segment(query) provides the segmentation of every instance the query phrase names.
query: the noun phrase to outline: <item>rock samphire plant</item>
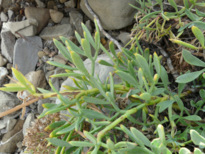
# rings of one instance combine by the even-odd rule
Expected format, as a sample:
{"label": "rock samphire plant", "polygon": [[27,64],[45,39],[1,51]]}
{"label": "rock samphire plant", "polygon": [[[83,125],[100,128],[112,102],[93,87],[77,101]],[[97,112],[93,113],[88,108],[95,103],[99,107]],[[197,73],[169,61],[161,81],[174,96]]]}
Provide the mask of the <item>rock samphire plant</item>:
{"label": "rock samphire plant", "polygon": [[[82,25],[84,32],[84,39],[76,31],[75,35],[82,48],[78,47],[68,39],[64,37],[60,37],[60,41],[54,40],[56,46],[61,54],[70,61],[74,65],[64,65],[50,60],[46,63],[65,69],[66,73],[63,73],[50,76],[50,78],[64,77],[71,78],[76,86],[65,86],[65,91],[58,91],[52,84],[51,79],[49,83],[51,91],[39,88],[35,89],[33,85],[16,69],[12,68],[14,76],[18,80],[14,83],[6,84],[0,90],[14,92],[27,90],[30,94],[31,99],[18,108],[23,108],[27,105],[40,99],[44,99],[54,97],[60,100],[60,104],[53,104],[47,103],[43,104],[44,112],[38,117],[39,119],[55,113],[60,113],[65,110],[62,120],[54,121],[44,129],[51,133],[47,139],[48,145],[56,145],[55,154],[73,153],[76,154],[84,152],[95,154],[102,153],[134,153],[153,154],[178,152],[182,154],[194,152],[195,153],[202,153],[205,143],[205,138],[203,137],[204,129],[204,124],[201,118],[198,114],[199,111],[203,111],[203,106],[205,102],[205,90],[201,89],[200,92],[201,99],[196,102],[192,101],[193,106],[196,110],[193,116],[184,105],[184,99],[192,92],[188,91],[183,91],[184,83],[180,83],[178,87],[178,91],[171,90],[169,86],[170,84],[166,70],[161,64],[161,57],[155,53],[151,54],[148,48],[143,50],[139,44],[138,39],[135,40],[137,45],[131,49],[123,48],[121,52],[116,52],[112,42],[109,43],[109,51],[102,46],[100,42],[100,33],[97,25],[95,21],[96,30],[94,38],[83,24]],[[114,71],[109,73],[106,81],[102,82],[95,72],[95,63],[112,67]],[[82,55],[91,61],[91,70],[87,70],[81,58]],[[111,60],[109,62],[104,60],[96,61],[100,50]],[[93,55],[91,51],[92,47],[96,51]]]}

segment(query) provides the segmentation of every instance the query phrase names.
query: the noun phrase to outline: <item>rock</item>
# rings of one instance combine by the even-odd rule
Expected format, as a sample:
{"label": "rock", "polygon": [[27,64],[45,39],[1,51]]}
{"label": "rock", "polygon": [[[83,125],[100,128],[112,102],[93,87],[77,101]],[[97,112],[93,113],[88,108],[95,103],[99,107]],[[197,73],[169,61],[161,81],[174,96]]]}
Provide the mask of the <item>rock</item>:
{"label": "rock", "polygon": [[83,30],[81,24],[83,22],[83,18],[82,14],[77,11],[70,11],[69,15],[70,17],[70,22],[75,28],[78,33],[82,36],[83,36]]}
{"label": "rock", "polygon": [[130,35],[130,33],[126,32],[121,32],[117,37],[123,44],[124,45],[125,45],[131,40]]}
{"label": "rock", "polygon": [[59,0],[60,3],[64,3],[68,0]]}
{"label": "rock", "polygon": [[46,80],[44,72],[41,70],[37,70],[39,71],[34,71],[30,72],[24,76],[29,80],[27,81],[30,81],[37,89],[37,87],[41,88],[45,88],[46,84]]}
{"label": "rock", "polygon": [[69,24],[70,22],[70,18],[68,17],[63,17],[63,18],[60,23],[61,24]]}
{"label": "rock", "polygon": [[[56,68],[55,70],[50,71],[46,73],[46,77],[47,83],[49,80],[49,76],[61,73],[65,73],[65,70],[60,68]],[[60,89],[60,81],[59,80],[61,79],[57,78],[51,78],[51,81],[54,87],[58,90]]]}
{"label": "rock", "polygon": [[[136,0],[93,0],[88,0],[89,5],[98,16],[100,18],[103,28],[107,30],[113,30],[120,29],[132,24],[133,18],[137,10],[129,5],[129,4],[136,5],[138,5],[137,4]],[[93,16],[90,14],[85,5],[85,1],[83,0],[81,0],[80,6],[83,11],[89,18],[93,20]]]}
{"label": "rock", "polygon": [[7,61],[0,53],[0,67],[4,66],[7,62]]}
{"label": "rock", "polygon": [[24,123],[23,128],[23,133],[24,137],[26,134],[26,130],[30,127],[31,127],[31,124],[34,120],[34,114],[33,113],[29,113]]}
{"label": "rock", "polygon": [[2,120],[0,120],[0,128],[1,130],[5,128],[7,125],[7,123],[11,118],[7,116],[5,116],[5,118],[4,116]]}
{"label": "rock", "polygon": [[11,131],[14,127],[16,125],[17,121],[16,119],[9,119],[7,122],[6,132]]}
{"label": "rock", "polygon": [[69,1],[64,3],[64,5],[68,8],[75,8],[76,5],[75,0],[71,0]]}
{"label": "rock", "polygon": [[64,13],[54,10],[50,9],[49,11],[50,15],[51,18],[54,23],[60,23],[64,15],[62,14]]}
{"label": "rock", "polygon": [[24,20],[19,22],[11,22],[3,23],[3,29],[11,31],[16,37],[21,37],[21,35],[24,36],[33,36],[35,35],[37,31],[36,30],[36,26],[37,28],[38,24],[37,20],[33,19],[26,19],[28,20]]}
{"label": "rock", "polygon": [[50,17],[49,10],[44,8],[27,7],[26,7],[25,10],[25,15],[27,19],[35,19],[37,21],[38,25],[37,30],[37,34],[47,25]]}
{"label": "rock", "polygon": [[6,76],[7,74],[8,76],[8,72],[6,68],[2,67],[0,67],[0,81],[2,81]]}
{"label": "rock", "polygon": [[88,19],[85,23],[86,26],[90,32],[91,34],[92,32],[92,28],[90,19],[89,21]]}
{"label": "rock", "polygon": [[[34,71],[30,72],[24,76],[29,80],[27,81],[29,81],[33,84],[35,88],[39,87],[40,88],[45,88],[46,84],[46,79],[43,71],[41,70],[37,70],[39,71]],[[17,92],[19,93],[17,94],[19,98],[24,99],[28,96],[31,95],[26,91],[19,91],[21,92]]]}
{"label": "rock", "polygon": [[2,22],[6,22],[8,19],[7,15],[3,12],[2,11],[0,15],[1,21]]}
{"label": "rock", "polygon": [[38,60],[38,54],[37,56],[38,51],[42,49],[42,41],[40,37],[35,36],[33,37],[26,37],[25,39],[21,38],[18,39],[15,44],[14,49],[14,61],[13,65],[15,68],[16,64],[18,66],[18,70],[25,75],[26,74],[31,71],[35,70],[36,65]]}
{"label": "rock", "polygon": [[12,64],[10,63],[8,63],[6,67],[9,71],[12,67]]}
{"label": "rock", "polygon": [[0,0],[0,3],[1,7],[5,8],[3,9],[8,8],[12,5],[12,1],[10,0]]}
{"label": "rock", "polygon": [[5,134],[2,139],[0,146],[0,152],[5,153],[14,153],[16,151],[17,147],[17,143],[23,140],[22,128],[24,123],[24,121],[19,119],[17,123],[14,128],[15,129],[13,129]]}
{"label": "rock", "polygon": [[54,61],[62,64],[66,64],[67,60],[68,61],[63,55],[59,54],[60,55],[55,55],[54,57]]}
{"label": "rock", "polygon": [[47,8],[50,9],[54,9],[54,6],[56,6],[55,2],[52,0],[50,1],[48,1],[47,4]]}
{"label": "rock", "polygon": [[12,19],[14,15],[14,11],[9,9],[8,12],[8,16],[9,20],[13,20]]}
{"label": "rock", "polygon": [[48,27],[44,28],[42,32],[40,33],[40,37],[43,39],[48,40],[52,40],[53,38],[58,39],[59,39],[59,36],[63,36],[68,37],[73,35],[73,33],[74,33],[72,28],[70,24],[64,24],[55,26],[51,27]]}
{"label": "rock", "polygon": [[[0,99],[1,97],[0,106],[1,106],[0,109],[0,113],[5,111],[11,109],[20,104],[20,102],[16,96],[10,93],[5,92],[1,91],[0,92]],[[12,116],[16,114],[14,113],[13,113],[7,116]]]}
{"label": "rock", "polygon": [[1,32],[1,48],[2,52],[1,50],[3,56],[11,63],[13,62],[13,56],[15,41],[15,36],[9,31],[5,31]]}
{"label": "rock", "polygon": [[46,53],[43,51],[39,51],[38,53],[38,57],[41,58],[44,56],[46,56]]}
{"label": "rock", "polygon": [[37,7],[41,8],[45,8],[45,4],[39,0],[35,0],[35,1],[37,5]]}

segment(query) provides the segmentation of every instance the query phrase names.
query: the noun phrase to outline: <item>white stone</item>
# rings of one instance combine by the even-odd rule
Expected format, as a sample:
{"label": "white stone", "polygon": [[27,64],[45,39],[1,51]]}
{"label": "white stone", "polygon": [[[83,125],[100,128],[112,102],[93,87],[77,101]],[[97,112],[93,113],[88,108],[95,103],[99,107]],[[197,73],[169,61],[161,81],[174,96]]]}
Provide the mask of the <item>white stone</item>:
{"label": "white stone", "polygon": [[6,132],[7,132],[13,129],[17,121],[16,119],[9,119],[7,122]]}
{"label": "white stone", "polygon": [[8,16],[9,20],[11,20],[14,14],[14,11],[9,9],[8,12]]}
{"label": "white stone", "polygon": [[[35,29],[34,31],[33,29],[38,26],[38,24],[37,20],[33,19],[28,19],[23,21],[17,22],[11,22],[3,23],[3,28],[4,30],[8,30],[12,32],[16,37],[21,37],[17,34],[19,33],[20,35],[27,36],[34,36],[36,33]],[[32,30],[28,32],[27,30],[26,33],[22,33],[23,29],[26,29],[24,28],[29,28],[29,30]]]}
{"label": "white stone", "polygon": [[33,113],[29,113],[24,123],[23,128],[23,135],[25,136],[26,135],[26,131],[31,125],[32,121],[34,121],[34,114]]}
{"label": "white stone", "polygon": [[8,76],[8,70],[4,67],[0,67],[0,80],[3,80],[6,76],[7,74]]}
{"label": "white stone", "polygon": [[130,35],[130,33],[126,32],[121,32],[117,37],[123,44],[124,45],[125,45],[131,40]]}
{"label": "white stone", "polygon": [[6,22],[8,19],[7,15],[3,12],[2,11],[0,15],[1,19],[1,22]]}

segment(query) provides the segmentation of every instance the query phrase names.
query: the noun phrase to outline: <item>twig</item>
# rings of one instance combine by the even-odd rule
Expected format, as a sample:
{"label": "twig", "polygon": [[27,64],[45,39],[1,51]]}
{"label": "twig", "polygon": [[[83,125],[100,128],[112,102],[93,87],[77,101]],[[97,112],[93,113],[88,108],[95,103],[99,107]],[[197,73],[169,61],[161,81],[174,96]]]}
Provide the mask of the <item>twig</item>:
{"label": "twig", "polygon": [[93,11],[88,2],[88,0],[85,0],[85,5],[88,10],[91,14],[96,20],[99,28],[102,33],[110,40],[117,46],[120,51],[123,49],[121,49],[122,47],[119,42],[115,39],[109,34],[104,30],[98,17],[94,11]]}
{"label": "twig", "polygon": [[29,102],[24,103],[13,108],[4,112],[0,113],[0,118],[1,118],[7,115],[19,110],[25,107],[30,105],[31,104],[32,104],[37,101],[43,98],[41,97],[39,97],[34,99],[27,101]]}
{"label": "twig", "polygon": [[175,79],[179,76],[177,72],[175,71],[173,66],[172,63],[171,59],[170,58],[164,49],[159,46],[156,45],[159,50],[163,56],[167,59],[167,65],[171,73]]}

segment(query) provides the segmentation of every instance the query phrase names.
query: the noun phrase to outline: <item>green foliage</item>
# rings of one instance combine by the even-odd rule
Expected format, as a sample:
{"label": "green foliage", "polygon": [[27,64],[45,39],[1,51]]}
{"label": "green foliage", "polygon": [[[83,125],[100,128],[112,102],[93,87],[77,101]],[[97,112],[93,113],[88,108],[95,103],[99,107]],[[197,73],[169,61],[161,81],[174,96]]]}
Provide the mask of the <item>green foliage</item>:
{"label": "green foliage", "polygon": [[[49,64],[66,69],[66,73],[50,76],[51,78],[60,77],[67,77],[72,78],[75,85],[74,87],[69,86],[65,86],[66,90],[62,91],[57,91],[50,81],[49,82],[52,91],[38,88],[39,94],[35,89],[33,85],[17,70],[13,69],[14,75],[18,81],[14,84],[7,84],[0,90],[9,91],[19,91],[26,90],[32,95],[41,99],[45,99],[51,97],[55,97],[62,101],[58,104],[44,104],[45,111],[37,118],[41,118],[47,115],[63,111],[68,111],[63,115],[69,117],[65,120],[54,122],[45,128],[51,132],[47,141],[51,144],[57,146],[56,150],[56,154],[65,153],[80,153],[88,148],[88,153],[96,154],[99,153],[133,153],[137,152],[147,154],[170,153],[178,151],[181,153],[191,152],[183,146],[193,143],[200,148],[195,148],[194,153],[202,153],[200,149],[204,149],[204,136],[199,135],[204,129],[204,125],[201,121],[201,117],[197,113],[204,110],[200,108],[205,104],[204,90],[199,91],[202,99],[197,102],[190,102],[196,110],[195,115],[190,115],[189,111],[184,105],[184,99],[189,93],[183,92],[184,84],[179,85],[180,89],[178,93],[173,91],[169,87],[169,82],[168,75],[165,69],[161,64],[161,59],[156,53],[152,56],[147,49],[143,50],[139,44],[138,39],[135,40],[136,47],[129,49],[123,48],[122,52],[116,53],[112,41],[109,45],[111,53],[100,44],[100,37],[97,25],[94,39],[84,24],[82,25],[84,32],[84,39],[76,32],[77,39],[81,45],[82,49],[77,46],[66,38],[60,37],[61,41],[54,40],[55,45],[63,55],[76,66],[73,67],[53,62],[48,62]],[[107,80],[103,83],[95,74],[95,65],[100,49],[112,60],[112,64],[106,61],[100,61],[99,63],[113,68],[114,72],[109,74]],[[183,50],[184,59],[191,64],[204,67],[205,63],[190,54],[188,50]],[[169,0],[170,4],[175,8],[176,13],[172,14],[165,13],[161,14],[164,21],[169,20],[174,17],[180,17],[181,14],[187,12],[186,10],[178,10],[174,1]],[[81,54],[91,60],[91,71],[88,71],[80,56]],[[145,6],[143,12],[148,14],[140,20],[148,22],[150,17],[156,17],[158,12],[149,14]],[[189,75],[178,77],[177,82],[186,83],[190,81],[187,77]],[[193,72],[191,82],[205,71]],[[194,34],[201,36],[199,29],[194,28]],[[184,133],[178,130],[178,125],[185,127]],[[113,77],[118,76],[120,81],[117,85]],[[95,49],[95,53],[91,55],[91,47]],[[161,7],[162,9],[162,0],[157,0]],[[160,29],[164,29],[163,25],[159,25]],[[191,134],[191,140],[189,139],[188,132]],[[203,39],[199,38],[202,46]],[[157,24],[157,17],[153,21]],[[148,5],[152,1],[147,0]],[[149,30],[149,26],[144,27]],[[142,6],[145,4],[140,1]]]}

